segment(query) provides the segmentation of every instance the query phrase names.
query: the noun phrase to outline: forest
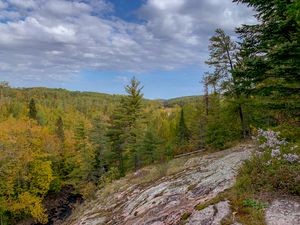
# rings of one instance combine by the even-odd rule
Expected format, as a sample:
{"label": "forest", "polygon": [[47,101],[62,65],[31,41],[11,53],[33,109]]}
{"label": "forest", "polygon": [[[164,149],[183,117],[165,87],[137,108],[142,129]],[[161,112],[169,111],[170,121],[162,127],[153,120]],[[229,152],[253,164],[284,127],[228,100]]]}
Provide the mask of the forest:
{"label": "forest", "polygon": [[[164,163],[178,155],[198,150],[220,151],[252,137],[260,132],[259,129],[280,132],[280,137],[290,143],[282,150],[296,160],[282,160],[263,172],[255,170],[260,164],[270,160],[269,156],[249,164],[241,172],[242,182],[239,184],[247,189],[253,187],[258,191],[268,183],[268,188],[293,195],[300,195],[299,175],[300,169],[299,157],[300,131],[300,2],[283,0],[274,1],[242,0],[233,1],[255,7],[260,24],[254,25],[246,25],[236,28],[237,41],[218,27],[209,41],[209,58],[205,62],[211,69],[200,78],[205,91],[202,95],[166,100],[148,100],[143,97],[143,85],[134,76],[125,87],[126,95],[114,95],[38,87],[34,88],[14,88],[4,81],[0,83],[0,225],[15,224],[30,217],[37,223],[46,224],[48,221],[47,210],[44,206],[44,200],[50,193],[58,193],[65,187],[72,187],[72,192],[80,195],[84,199],[90,198],[94,192],[113,180],[120,178],[147,165]],[[266,183],[257,184],[254,177],[261,173],[261,181]]]}

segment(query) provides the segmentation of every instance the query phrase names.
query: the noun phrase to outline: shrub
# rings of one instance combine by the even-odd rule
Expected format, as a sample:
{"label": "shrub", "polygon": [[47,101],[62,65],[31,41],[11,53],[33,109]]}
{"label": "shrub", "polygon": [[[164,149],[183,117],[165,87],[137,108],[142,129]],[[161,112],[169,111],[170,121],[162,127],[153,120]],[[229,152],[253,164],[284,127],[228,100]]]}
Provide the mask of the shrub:
{"label": "shrub", "polygon": [[167,162],[157,165],[156,169],[158,174],[158,177],[161,178],[165,176],[166,176],[169,166],[168,162]]}
{"label": "shrub", "polygon": [[243,201],[243,206],[246,207],[250,207],[254,208],[258,210],[263,209],[267,207],[267,204],[266,203],[262,203],[253,199],[247,199]]}
{"label": "shrub", "polygon": [[299,180],[300,168],[300,148],[294,143],[288,143],[285,139],[281,139],[279,132],[259,130],[258,134],[255,138],[258,142],[259,151],[249,160],[245,162],[243,166],[240,170],[236,185],[240,188],[251,192],[262,191],[278,191],[295,195],[300,195],[300,184]]}
{"label": "shrub", "polygon": [[117,179],[120,178],[120,173],[118,169],[119,168],[112,167],[108,172],[104,174],[99,178],[98,185],[101,188],[105,186],[105,185],[111,183],[112,181]]}

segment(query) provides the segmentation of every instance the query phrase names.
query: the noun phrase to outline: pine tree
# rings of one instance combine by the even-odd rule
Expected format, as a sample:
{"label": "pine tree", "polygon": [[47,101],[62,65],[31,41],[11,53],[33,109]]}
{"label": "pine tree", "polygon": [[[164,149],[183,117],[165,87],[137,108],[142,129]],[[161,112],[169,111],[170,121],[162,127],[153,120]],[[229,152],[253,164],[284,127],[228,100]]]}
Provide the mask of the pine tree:
{"label": "pine tree", "polygon": [[177,135],[176,133],[177,139],[177,144],[180,146],[184,145],[185,143],[186,145],[190,138],[190,133],[187,127],[185,122],[184,113],[183,109],[181,109],[180,117],[179,122],[177,128]]}
{"label": "pine tree", "polygon": [[29,111],[28,115],[30,119],[38,120],[37,119],[37,111],[35,101],[33,98],[30,100],[29,107]]}
{"label": "pine tree", "polygon": [[56,134],[58,138],[59,138],[62,143],[64,142],[65,138],[64,130],[64,126],[63,121],[61,116],[59,116],[56,122]]}
{"label": "pine tree", "polygon": [[155,133],[155,130],[152,128],[148,128],[143,139],[143,147],[142,145],[143,150],[143,154],[146,162],[149,163],[154,163],[157,157],[157,149],[159,148],[159,144],[161,144],[161,142]]}
{"label": "pine tree", "polygon": [[231,40],[230,36],[226,35],[222,29],[216,29],[216,33],[210,40],[209,51],[210,49],[210,59],[206,63],[210,66],[214,68],[214,72],[206,77],[212,86],[219,85],[222,92],[227,96],[233,99],[236,103],[237,107],[237,111],[240,119],[241,125],[241,129],[243,137],[246,138],[247,134],[247,126],[245,122],[242,97],[243,93],[243,89],[239,88],[241,87],[240,80],[236,77],[236,73],[234,71],[238,62],[238,56],[237,58],[238,51],[237,44]]}
{"label": "pine tree", "polygon": [[141,130],[142,122],[141,124],[142,114],[142,103],[143,95],[141,92],[144,87],[140,87],[140,82],[134,77],[130,80],[130,84],[125,87],[125,89],[128,95],[125,99],[125,103],[124,108],[126,109],[127,119],[128,124],[127,125],[127,144],[126,148],[130,155],[131,160],[136,171],[141,165],[141,154],[138,150],[138,139],[141,138]]}
{"label": "pine tree", "polygon": [[1,104],[6,91],[6,90],[10,88],[9,83],[4,81],[1,81],[0,84],[0,104]]}
{"label": "pine tree", "polygon": [[237,46],[230,38],[222,29],[219,28],[215,30],[215,35],[210,38],[209,50],[210,54],[210,58],[205,62],[211,67],[215,70],[210,74],[209,79],[214,86],[219,85],[222,89],[226,89],[226,84],[232,80],[231,70],[233,70],[236,59]]}
{"label": "pine tree", "polygon": [[203,80],[204,86],[204,99],[205,113],[207,117],[209,113],[209,92],[208,88],[209,84],[209,80],[208,76],[204,76]]}
{"label": "pine tree", "polygon": [[108,130],[107,135],[109,139],[111,146],[112,154],[110,158],[110,162],[111,166],[115,166],[119,169],[120,176],[124,176],[125,175],[124,154],[125,134],[125,123],[126,125],[125,116],[126,115],[123,106],[122,108],[123,103],[124,105],[123,100],[120,105],[115,109],[111,118],[111,125]]}
{"label": "pine tree", "polygon": [[244,79],[251,94],[260,98],[260,102],[263,102],[263,107],[283,114],[282,118],[288,119],[292,116],[300,117],[300,106],[299,102],[300,92],[300,35],[300,22],[299,15],[300,5],[299,1],[281,0],[276,1],[258,0],[234,0],[234,2],[243,3],[254,8],[257,12],[256,16],[260,23],[256,25],[244,25],[236,30],[242,40],[241,47],[241,51],[243,62],[237,72],[237,76]]}
{"label": "pine tree", "polygon": [[113,151],[118,165],[119,171],[122,176],[125,174],[124,159],[124,153],[130,153],[129,155],[133,164],[134,168],[137,169],[140,165],[140,155],[137,149],[138,139],[140,136],[140,130],[142,115],[142,103],[143,95],[141,92],[144,87],[140,87],[140,82],[134,77],[130,80],[130,84],[125,87],[125,91],[126,91],[128,95],[122,99],[121,104],[116,109],[112,117],[112,125],[108,131],[108,135],[112,144],[112,151]]}
{"label": "pine tree", "polygon": [[98,117],[93,120],[93,127],[89,133],[89,139],[91,142],[94,148],[95,153],[94,156],[95,156],[93,164],[94,170],[93,168],[93,173],[95,178],[99,178],[105,172],[105,168],[107,164],[105,156],[105,150],[106,152],[108,142],[106,134],[107,132],[107,127],[103,121],[99,118]]}
{"label": "pine tree", "polygon": [[83,184],[84,181],[88,181],[92,179],[92,175],[91,173],[93,164],[94,153],[90,147],[88,140],[87,131],[87,130],[83,121],[80,121],[76,127],[75,130],[76,152],[76,156],[75,154],[74,158],[77,163],[76,167],[73,170],[70,176],[74,178],[76,183],[78,181],[77,185]]}

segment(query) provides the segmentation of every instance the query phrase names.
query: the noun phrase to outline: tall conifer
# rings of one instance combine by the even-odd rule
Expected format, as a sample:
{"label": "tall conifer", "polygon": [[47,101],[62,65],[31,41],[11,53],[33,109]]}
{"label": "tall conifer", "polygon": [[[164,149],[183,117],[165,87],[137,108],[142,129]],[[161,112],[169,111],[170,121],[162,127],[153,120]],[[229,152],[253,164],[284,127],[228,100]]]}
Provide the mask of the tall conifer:
{"label": "tall conifer", "polygon": [[37,112],[35,100],[32,98],[31,99],[29,103],[29,111],[28,115],[30,119],[32,119],[36,120],[37,118]]}

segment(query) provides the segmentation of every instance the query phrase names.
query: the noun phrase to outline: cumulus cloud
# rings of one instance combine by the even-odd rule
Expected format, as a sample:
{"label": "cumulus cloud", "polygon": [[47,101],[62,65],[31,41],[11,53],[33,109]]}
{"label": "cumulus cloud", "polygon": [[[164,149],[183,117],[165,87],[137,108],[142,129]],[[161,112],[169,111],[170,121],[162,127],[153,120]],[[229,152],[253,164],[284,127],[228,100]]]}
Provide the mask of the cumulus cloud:
{"label": "cumulus cloud", "polygon": [[141,23],[126,21],[120,18],[114,12],[114,6],[106,0],[75,0],[71,1],[65,0],[0,0],[0,77],[12,77],[16,79],[51,80],[69,79],[84,69],[105,70],[113,70],[137,72],[156,70],[170,70],[202,63],[207,55],[207,48],[208,40],[216,28],[221,27],[232,33],[234,27],[244,23],[251,23],[255,22],[252,16],[253,12],[244,6],[238,6],[226,0],[147,0],[136,13]]}

